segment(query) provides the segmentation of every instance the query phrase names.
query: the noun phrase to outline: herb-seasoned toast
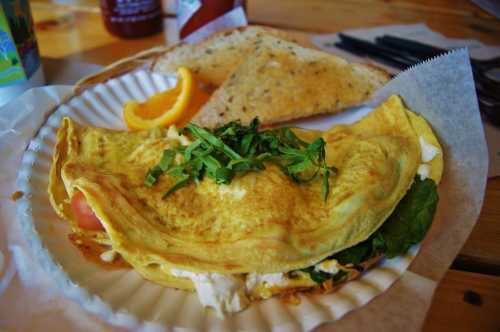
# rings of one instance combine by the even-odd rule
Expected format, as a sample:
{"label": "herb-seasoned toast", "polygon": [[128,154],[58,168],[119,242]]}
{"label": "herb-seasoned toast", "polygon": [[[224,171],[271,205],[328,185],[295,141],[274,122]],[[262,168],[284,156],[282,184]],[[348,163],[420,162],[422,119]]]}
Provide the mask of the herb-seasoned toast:
{"label": "herb-seasoned toast", "polygon": [[302,47],[296,44],[270,36],[265,36],[262,43],[263,47],[253,52],[214,93],[210,99],[196,115],[193,122],[210,127],[216,127],[233,120],[240,120],[246,125],[257,116],[263,124],[271,124],[326,113],[337,113],[346,108],[362,104],[380,87],[389,79],[386,74],[363,65],[349,63],[343,59],[320,51]]}
{"label": "herb-seasoned toast", "polygon": [[274,30],[257,27],[248,27],[214,35],[202,43],[191,45],[182,45],[161,56],[154,64],[153,69],[165,73],[174,73],[179,66],[185,66],[191,69],[202,81],[218,87],[208,102],[194,118],[192,122],[207,127],[215,127],[234,120],[240,120],[247,125],[253,118],[258,117],[264,125],[276,123],[319,114],[339,112],[346,108],[362,104],[380,87],[388,81],[389,75],[381,70],[360,64],[352,64],[341,58],[327,53],[298,45]]}
{"label": "herb-seasoned toast", "polygon": [[174,74],[179,66],[185,66],[191,69],[201,79],[205,82],[215,86],[220,86],[239,65],[262,43],[263,37],[271,35],[278,36],[282,39],[292,40],[286,33],[273,29],[255,26],[240,28],[217,33],[203,41],[195,44],[181,44],[171,49],[164,54],[158,57],[153,66],[153,70],[156,71],[170,74]]}

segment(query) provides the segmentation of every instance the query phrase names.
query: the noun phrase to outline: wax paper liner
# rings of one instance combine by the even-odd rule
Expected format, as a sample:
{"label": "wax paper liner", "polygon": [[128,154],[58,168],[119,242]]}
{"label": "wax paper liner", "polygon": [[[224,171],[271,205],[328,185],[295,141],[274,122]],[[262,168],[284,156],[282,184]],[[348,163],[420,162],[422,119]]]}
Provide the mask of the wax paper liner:
{"label": "wax paper liner", "polygon": [[[79,123],[109,127],[122,126],[121,116],[122,104],[130,98],[142,100],[155,92],[174,84],[173,79],[140,71],[133,72],[96,86],[73,98],[54,113],[32,141],[24,155],[18,177],[18,188],[26,193],[18,203],[18,216],[35,255],[66,296],[80,303],[84,308],[111,323],[132,330],[295,330],[308,330],[322,323],[338,320],[335,325],[346,330],[355,330],[364,326],[374,330],[419,329],[436,283],[441,278],[469,234],[479,214],[485,189],[487,166],[487,152],[475,94],[467,52],[460,50],[427,62],[399,75],[378,93],[372,106],[377,104],[391,94],[400,94],[409,107],[429,120],[443,145],[445,156],[445,170],[442,183],[439,188],[441,199],[433,225],[410,269],[406,269],[419,248],[414,247],[406,257],[386,260],[356,281],[350,282],[335,293],[326,295],[302,296],[301,305],[295,306],[273,299],[254,304],[247,310],[222,320],[218,319],[211,310],[204,311],[194,294],[160,287],[144,280],[132,270],[106,271],[84,261],[74,247],[66,240],[67,226],[56,221],[56,217],[48,203],[46,191],[47,177],[56,130],[62,116],[69,115]],[[352,122],[369,112],[369,108],[360,108],[338,116],[330,116],[302,121],[296,125],[311,128],[324,128],[334,123]],[[338,319],[350,312],[343,320]]]}

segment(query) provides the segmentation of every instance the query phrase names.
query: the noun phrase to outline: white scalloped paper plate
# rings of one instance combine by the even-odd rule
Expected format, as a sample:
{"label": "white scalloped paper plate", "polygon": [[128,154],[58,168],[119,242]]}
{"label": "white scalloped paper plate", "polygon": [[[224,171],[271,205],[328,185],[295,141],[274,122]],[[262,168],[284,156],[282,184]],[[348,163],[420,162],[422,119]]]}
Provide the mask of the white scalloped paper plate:
{"label": "white scalloped paper plate", "polygon": [[[175,78],[153,74],[141,69],[96,86],[57,108],[31,142],[23,157],[17,180],[18,188],[26,194],[18,202],[18,215],[27,238],[35,255],[66,296],[111,324],[134,330],[153,331],[169,331],[175,329],[225,331],[234,330],[289,331],[309,330],[324,322],[337,320],[350,311],[360,307],[384,291],[403,274],[418,251],[418,247],[414,247],[407,256],[393,259],[386,259],[355,281],[349,282],[333,294],[301,296],[301,303],[297,305],[286,304],[275,298],[253,304],[245,311],[222,319],[217,318],[213,311],[203,309],[195,294],[179,290],[165,288],[143,279],[133,270],[105,270],[85,260],[79,252],[67,239],[69,227],[56,216],[50,205],[47,191],[49,170],[58,127],[63,116],[69,116],[80,124],[124,130],[122,118],[122,105],[129,99],[144,100],[148,96],[175,85]],[[328,116],[297,124],[306,127],[326,127],[334,123],[348,123],[367,113],[365,109],[355,113],[349,112],[341,116]]]}

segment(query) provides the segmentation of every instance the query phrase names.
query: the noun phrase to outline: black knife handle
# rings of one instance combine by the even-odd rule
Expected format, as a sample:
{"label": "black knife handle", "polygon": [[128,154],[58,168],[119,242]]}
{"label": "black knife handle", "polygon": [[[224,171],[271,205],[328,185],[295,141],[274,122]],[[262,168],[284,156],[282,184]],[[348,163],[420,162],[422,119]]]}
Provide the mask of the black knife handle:
{"label": "black knife handle", "polygon": [[440,48],[415,41],[388,35],[383,35],[385,36],[375,38],[376,43],[394,49],[403,50],[411,53],[415,56],[422,60],[437,56],[442,54],[448,52],[448,49]]}

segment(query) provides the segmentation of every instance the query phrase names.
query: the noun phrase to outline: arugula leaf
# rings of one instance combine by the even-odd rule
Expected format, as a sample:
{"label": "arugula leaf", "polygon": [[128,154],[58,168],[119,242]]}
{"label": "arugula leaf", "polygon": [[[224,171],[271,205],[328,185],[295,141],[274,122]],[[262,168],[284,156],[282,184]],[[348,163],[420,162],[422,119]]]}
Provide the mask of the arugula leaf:
{"label": "arugula leaf", "polygon": [[332,278],[334,282],[334,284],[339,282],[345,279],[346,276],[347,278],[347,272],[344,270],[340,270],[335,274],[334,274]]}
{"label": "arugula leaf", "polygon": [[241,147],[240,151],[242,155],[247,155],[250,150],[251,146],[251,144],[256,134],[254,133],[249,133],[244,136],[241,142]]}
{"label": "arugula leaf", "polygon": [[347,272],[343,270],[339,270],[337,273],[333,274],[328,273],[323,271],[319,271],[315,269],[315,266],[310,266],[310,267],[303,269],[300,271],[307,272],[312,280],[318,284],[322,284],[326,281],[330,279],[333,279],[334,283],[341,281],[346,275],[347,277]]}
{"label": "arugula leaf", "polygon": [[158,178],[163,172],[161,168],[157,165],[149,170],[146,175],[144,183],[147,187],[151,187],[156,183]]}
{"label": "arugula leaf", "polygon": [[164,151],[164,152],[161,160],[158,165],[149,170],[147,174],[144,182],[146,186],[150,187],[154,185],[157,181],[160,175],[164,172],[168,170],[172,163],[175,157],[175,151],[168,149]]}
{"label": "arugula leaf", "polygon": [[204,140],[215,148],[219,150],[225,154],[230,158],[235,159],[241,159],[241,156],[233,150],[221,140],[207,130],[190,123],[185,127],[189,130],[193,136]]}
{"label": "arugula leaf", "polygon": [[319,284],[321,284],[327,280],[330,279],[332,275],[324,272],[315,270],[315,266],[311,266],[300,270],[306,272],[307,272],[312,280]]}
{"label": "arugula leaf", "polygon": [[[240,155],[246,155],[245,151],[243,151],[243,147],[251,142],[245,142],[244,136],[249,136],[256,135],[260,124],[258,119],[256,117],[250,124],[249,126],[244,126],[238,121],[234,121],[227,124],[214,130],[213,134],[221,139],[226,144],[234,150],[236,151],[240,150]],[[243,136],[243,140],[241,139]],[[249,140],[249,138],[246,139]]]}
{"label": "arugula leaf", "polygon": [[332,170],[328,168],[324,168],[326,169],[323,169],[322,182],[322,195],[325,202],[326,202],[327,198],[328,197],[330,188],[329,183],[329,178],[332,171]]}
{"label": "arugula leaf", "polygon": [[163,172],[167,170],[169,168],[173,161],[175,157],[175,151],[170,149],[166,149],[168,150],[164,150],[163,156],[158,165]]}
{"label": "arugula leaf", "polygon": [[163,196],[164,199],[177,190],[189,184],[190,180],[190,179],[189,175],[185,174],[181,176],[180,180],[177,181]]}
{"label": "arugula leaf", "polygon": [[184,168],[183,166],[179,165],[180,166],[175,166],[169,169],[166,173],[171,176],[176,177],[181,177],[185,175]]}
{"label": "arugula leaf", "polygon": [[216,170],[215,178],[217,184],[229,184],[234,176],[234,171],[226,167],[221,167]]}
{"label": "arugula leaf", "polygon": [[186,148],[184,152],[184,159],[186,162],[190,161],[194,150],[195,150],[204,142],[200,139],[198,139],[195,141]]}

